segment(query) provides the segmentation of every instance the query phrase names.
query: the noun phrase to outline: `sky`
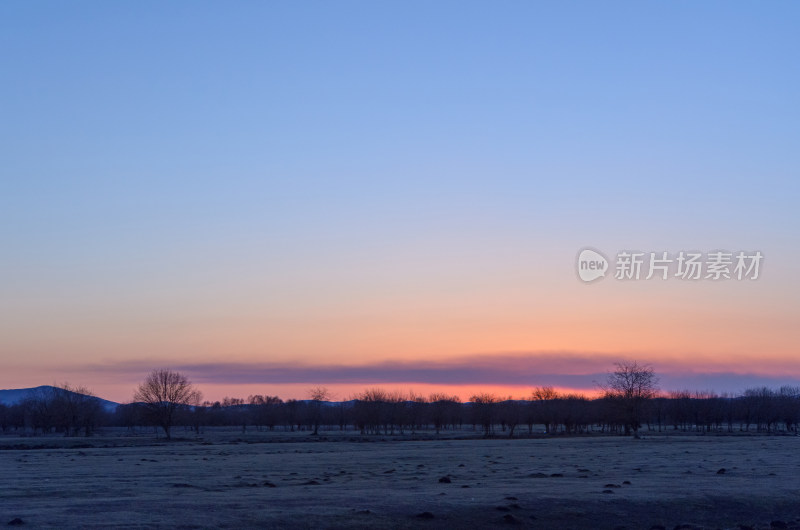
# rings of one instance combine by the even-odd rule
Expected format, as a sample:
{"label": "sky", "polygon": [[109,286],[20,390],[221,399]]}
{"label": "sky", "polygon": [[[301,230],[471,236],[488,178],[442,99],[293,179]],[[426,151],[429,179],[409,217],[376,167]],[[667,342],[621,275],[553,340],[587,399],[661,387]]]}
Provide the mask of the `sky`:
{"label": "sky", "polygon": [[[800,252],[798,246],[800,183],[800,5],[794,2],[151,2],[31,2],[11,0],[0,5],[0,389],[66,382],[87,387],[104,398],[125,402],[153,368],[184,371],[209,400],[263,394],[300,399],[322,384],[343,400],[370,386],[423,393],[441,390],[467,398],[477,390],[522,397],[538,384],[591,394],[617,361],[651,363],[665,391],[683,389],[735,392],[759,385],[800,384]],[[698,279],[616,279],[616,257],[624,250],[641,252],[762,253],[758,279]],[[579,251],[595,248],[609,261],[606,277],[583,283],[576,270]]]}

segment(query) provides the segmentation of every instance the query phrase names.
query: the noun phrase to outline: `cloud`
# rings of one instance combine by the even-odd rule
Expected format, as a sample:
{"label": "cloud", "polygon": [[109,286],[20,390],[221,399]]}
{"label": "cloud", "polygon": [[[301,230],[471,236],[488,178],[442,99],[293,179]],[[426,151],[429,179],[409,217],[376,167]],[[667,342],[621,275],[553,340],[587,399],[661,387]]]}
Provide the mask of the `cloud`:
{"label": "cloud", "polygon": [[[587,389],[598,388],[615,362],[626,359],[630,356],[604,353],[547,352],[543,353],[514,354],[504,353],[464,356],[448,360],[432,361],[380,361],[362,364],[309,364],[298,362],[269,363],[206,362],[190,363],[174,363],[165,367],[187,373],[196,383],[232,385],[243,384],[354,384],[373,385],[407,383],[450,385],[532,386],[547,385],[564,388]],[[737,392],[749,387],[765,385],[773,387],[785,384],[798,384],[798,377],[780,371],[786,375],[739,373],[732,370],[698,370],[684,361],[669,360],[654,363],[663,390],[714,390],[720,392]],[[86,366],[80,371],[98,374],[116,379],[137,380],[154,368],[162,367],[165,363],[150,359]],[[70,371],[78,370],[73,366]]]}

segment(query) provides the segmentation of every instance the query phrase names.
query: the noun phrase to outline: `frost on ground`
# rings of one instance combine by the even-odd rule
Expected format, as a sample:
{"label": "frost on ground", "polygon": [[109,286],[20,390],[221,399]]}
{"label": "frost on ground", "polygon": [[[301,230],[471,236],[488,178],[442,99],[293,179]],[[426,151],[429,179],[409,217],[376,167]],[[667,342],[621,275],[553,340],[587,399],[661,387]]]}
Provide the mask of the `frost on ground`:
{"label": "frost on ground", "polygon": [[800,438],[789,436],[685,436],[649,437],[639,440],[617,437],[523,439],[385,440],[379,437],[349,438],[270,438],[267,434],[234,440],[222,435],[168,443],[151,438],[107,438],[80,439],[0,437],[0,525],[19,520],[25,528],[477,528],[512,525],[535,528],[713,528],[800,528]]}

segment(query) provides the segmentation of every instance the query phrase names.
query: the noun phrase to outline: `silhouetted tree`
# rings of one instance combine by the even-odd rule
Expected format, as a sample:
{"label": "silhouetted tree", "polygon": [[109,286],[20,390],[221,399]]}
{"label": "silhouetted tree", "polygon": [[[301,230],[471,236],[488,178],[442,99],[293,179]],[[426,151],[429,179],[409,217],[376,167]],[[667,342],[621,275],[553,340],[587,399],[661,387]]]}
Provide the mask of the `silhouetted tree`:
{"label": "silhouetted tree", "polygon": [[417,431],[415,430],[422,428],[422,424],[427,422],[426,413],[429,405],[426,398],[422,395],[418,395],[411,391],[408,396],[408,404],[406,417],[412,433],[413,434]]}
{"label": "silhouetted tree", "polygon": [[57,430],[64,432],[64,436],[76,436],[80,430],[86,436],[91,436],[101,414],[101,407],[96,397],[86,387],[72,387],[66,383],[59,386],[50,388],[48,397],[52,402],[51,406]]}
{"label": "silhouetted tree", "polygon": [[586,431],[590,422],[588,410],[588,400],[585,396],[577,394],[568,394],[551,401],[554,406],[556,421],[562,425],[564,430],[568,434],[574,434]]}
{"label": "silhouetted tree", "polygon": [[188,379],[185,375],[166,369],[160,369],[153,371],[137,389],[134,395],[134,400],[143,404],[150,419],[164,430],[167,439],[171,439],[171,429],[175,422],[178,412],[190,406],[199,404],[201,398],[201,394]]}
{"label": "silhouetted tree", "polygon": [[508,399],[499,404],[499,419],[504,429],[508,427],[508,437],[512,437],[517,426],[524,421],[523,410],[523,405],[518,401],[509,396]]}
{"label": "silhouetted tree", "polygon": [[326,387],[316,387],[309,390],[308,394],[311,401],[310,405],[309,414],[313,428],[313,432],[312,435],[318,435],[319,428],[322,418],[322,412],[323,402],[330,400],[331,394]]}
{"label": "silhouetted tree", "polygon": [[785,427],[786,431],[793,431],[797,434],[798,421],[800,421],[800,387],[792,386],[784,386],[779,389],[778,396],[780,414]]}
{"label": "silhouetted tree", "polygon": [[529,404],[528,425],[530,432],[534,423],[544,424],[546,433],[551,433],[551,428],[555,423],[555,410],[554,401],[559,397],[557,392],[550,386],[535,387],[531,394],[531,403]]}
{"label": "silhouetted tree", "polygon": [[11,416],[10,412],[10,408],[4,404],[0,403],[0,430],[4,433],[7,431],[10,423]]}
{"label": "silhouetted tree", "polygon": [[301,403],[294,399],[289,399],[284,403],[283,410],[283,417],[285,425],[292,433],[295,429],[295,425],[300,425],[300,407]]}
{"label": "silhouetted tree", "polygon": [[353,419],[356,426],[362,434],[367,433],[373,433],[378,434],[380,431],[380,427],[388,424],[389,414],[387,404],[389,400],[389,394],[384,390],[377,388],[370,388],[355,396],[354,401]]}
{"label": "silhouetted tree", "polygon": [[457,413],[454,409],[460,405],[460,398],[457,396],[449,396],[443,393],[433,393],[428,397],[429,403],[430,417],[437,435],[449,423],[454,424]]}
{"label": "silhouetted tree", "polygon": [[473,425],[481,425],[484,432],[484,436],[488,436],[492,433],[495,421],[496,407],[499,400],[495,395],[487,393],[480,393],[469,397],[472,404],[473,421]]}
{"label": "silhouetted tree", "polygon": [[638,437],[638,429],[640,428],[644,406],[647,401],[656,396],[658,389],[658,380],[652,367],[648,365],[641,365],[634,361],[615,363],[616,369],[608,374],[606,384],[601,387],[607,399],[618,406],[621,411],[626,435],[633,431],[635,437]]}

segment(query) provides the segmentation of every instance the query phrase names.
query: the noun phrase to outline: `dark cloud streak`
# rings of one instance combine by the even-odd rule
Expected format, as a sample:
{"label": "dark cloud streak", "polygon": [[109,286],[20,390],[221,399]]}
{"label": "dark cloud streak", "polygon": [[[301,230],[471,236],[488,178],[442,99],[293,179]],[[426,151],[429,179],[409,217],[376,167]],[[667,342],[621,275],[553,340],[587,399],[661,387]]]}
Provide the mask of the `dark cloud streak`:
{"label": "dark cloud streak", "polygon": [[[598,383],[604,381],[608,370],[613,369],[613,363],[627,357],[604,354],[578,354],[565,352],[558,353],[473,355],[444,361],[387,361],[358,365],[308,365],[301,363],[239,363],[205,362],[171,364],[170,368],[185,372],[197,383],[220,384],[345,384],[380,385],[401,384],[523,386],[551,385],[557,387],[584,389],[598,388]],[[735,373],[731,372],[688,373],[675,363],[664,363],[662,369],[655,367],[661,378],[661,389],[713,390],[719,392],[736,392],[755,386],[777,387],[786,384],[798,385],[798,378]],[[164,364],[152,359],[82,367],[82,372],[96,373],[114,377],[137,378]]]}

